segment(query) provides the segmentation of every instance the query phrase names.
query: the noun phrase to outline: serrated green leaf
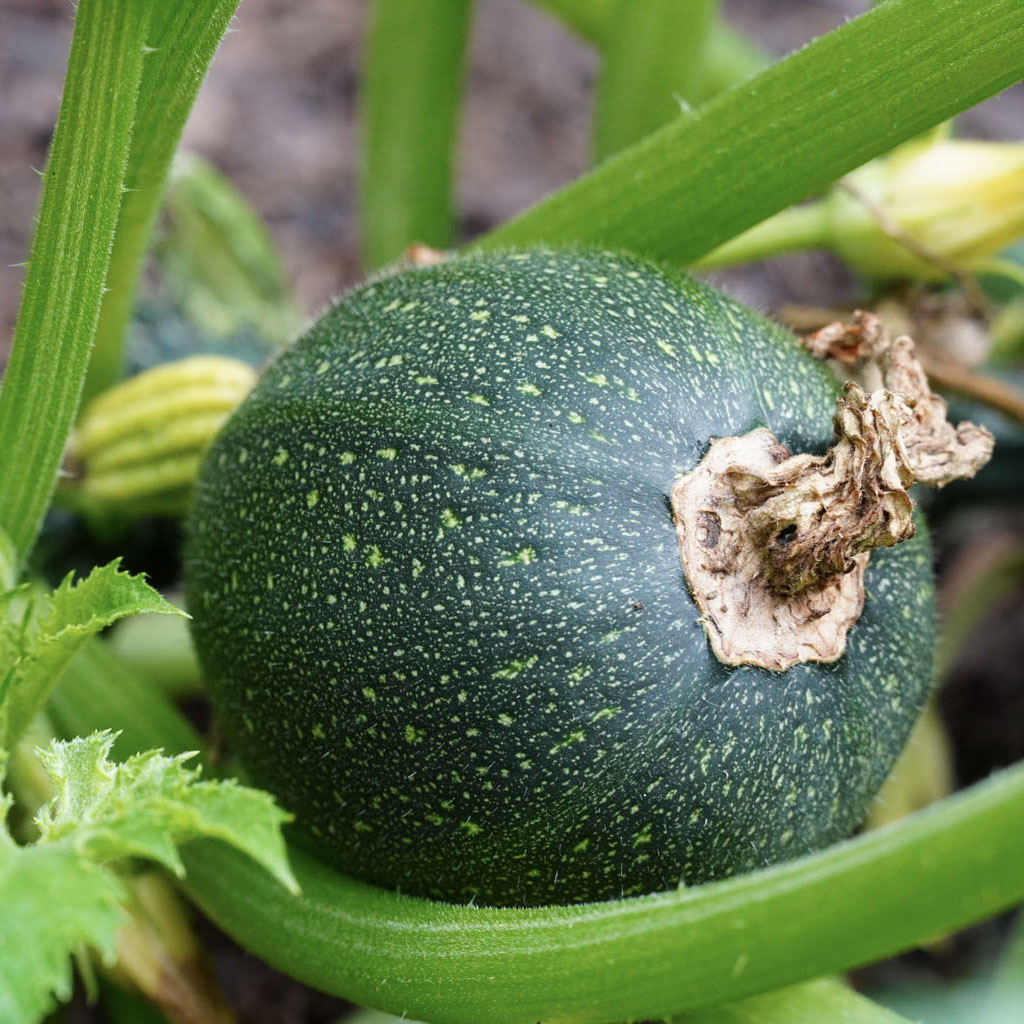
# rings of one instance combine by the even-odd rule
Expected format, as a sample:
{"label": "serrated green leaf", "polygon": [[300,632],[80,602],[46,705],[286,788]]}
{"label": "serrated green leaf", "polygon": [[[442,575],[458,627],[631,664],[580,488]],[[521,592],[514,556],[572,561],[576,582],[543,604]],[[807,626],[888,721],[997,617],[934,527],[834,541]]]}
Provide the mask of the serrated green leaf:
{"label": "serrated green leaf", "polygon": [[41,839],[33,846],[17,847],[2,824],[11,800],[0,796],[0,1020],[7,1024],[36,1021],[50,1008],[54,997],[67,999],[71,988],[70,955],[89,946],[108,959],[113,956],[127,891],[118,878],[118,863],[135,856],[154,860],[180,875],[185,873],[175,845],[196,837],[222,839],[243,852],[293,892],[299,890],[287,862],[280,826],[287,817],[267,794],[229,782],[200,782],[199,771],[184,764],[192,755],[168,757],[151,750],[118,765],[108,759],[116,734],[106,732],[65,742],[56,740],[38,754],[52,781],[55,795],[36,817]]}
{"label": "serrated green leaf", "polygon": [[[117,560],[94,570],[87,578],[76,583],[70,573],[50,596],[34,595],[29,608],[15,627],[6,616],[0,630],[0,724],[0,746],[10,749],[36,713],[42,708],[55,682],[70,660],[88,638],[124,616],[143,613],[185,614],[149,586],[142,577],[121,572]],[[10,611],[21,590],[0,595],[0,611]]]}
{"label": "serrated green leaf", "polygon": [[106,732],[67,741],[55,741],[39,755],[52,779],[55,796],[35,817],[43,843],[67,842],[89,859],[107,861],[134,855],[154,860],[180,876],[185,872],[176,848],[177,843],[200,836],[221,839],[241,850],[293,892],[298,888],[288,866],[280,826],[289,818],[266,793],[239,785],[234,781],[200,781],[200,769],[186,765],[196,754],[190,753],[168,757],[155,750],[136,755],[117,765],[108,759],[116,734]]}
{"label": "serrated green leaf", "polygon": [[0,840],[0,1019],[7,1024],[28,1024],[39,1019],[52,1007],[54,995],[61,1000],[70,997],[72,981],[70,955],[78,949],[89,945],[108,958],[113,954],[116,934],[123,915],[119,905],[125,893],[115,874],[80,857],[72,847],[55,845],[18,848]]}
{"label": "serrated green leaf", "polygon": [[88,577],[76,582],[70,572],[52,594],[49,611],[40,620],[40,631],[56,636],[61,633],[85,631],[90,635],[130,614],[160,613],[184,616],[184,612],[167,601],[147,583],[141,574],[132,574],[119,570],[120,559],[116,559],[106,565],[94,568]]}

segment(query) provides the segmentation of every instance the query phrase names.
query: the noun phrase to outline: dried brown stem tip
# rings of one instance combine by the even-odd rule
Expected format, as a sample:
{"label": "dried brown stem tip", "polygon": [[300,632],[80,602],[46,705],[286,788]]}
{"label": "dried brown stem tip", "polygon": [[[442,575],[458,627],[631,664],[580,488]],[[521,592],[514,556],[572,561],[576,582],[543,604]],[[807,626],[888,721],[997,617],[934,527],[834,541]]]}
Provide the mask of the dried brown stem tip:
{"label": "dried brown stem tip", "polygon": [[860,371],[861,380],[883,385],[867,393],[859,383],[849,382],[839,400],[835,419],[836,443],[825,456],[791,455],[766,429],[714,442],[702,463],[674,486],[672,497],[683,566],[716,655],[729,664],[756,664],[779,670],[800,661],[834,661],[844,652],[846,634],[863,607],[863,574],[870,549],[905,541],[914,534],[909,486],[917,482],[939,487],[953,479],[972,476],[990,458],[993,440],[987,429],[965,422],[954,429],[945,419],[946,403],[931,392],[909,337],[890,342],[877,316],[858,312],[852,325],[832,324],[805,340],[808,350],[820,358],[832,357]]}

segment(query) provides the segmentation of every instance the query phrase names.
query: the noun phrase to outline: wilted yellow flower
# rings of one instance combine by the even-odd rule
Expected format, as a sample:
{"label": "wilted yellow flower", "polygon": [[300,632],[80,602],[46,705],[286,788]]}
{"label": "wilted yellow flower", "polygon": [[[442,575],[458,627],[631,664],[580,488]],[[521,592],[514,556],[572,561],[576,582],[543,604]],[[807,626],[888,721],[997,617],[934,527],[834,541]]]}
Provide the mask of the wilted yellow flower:
{"label": "wilted yellow flower", "polygon": [[951,139],[931,133],[865,165],[835,185],[823,199],[785,210],[715,250],[695,265],[700,270],[757,260],[797,249],[829,248],[836,252],[855,269],[870,276],[937,280],[959,271],[977,271],[1024,233],[1024,143],[977,142]]}
{"label": "wilted yellow flower", "polygon": [[939,139],[911,143],[859,169],[833,190],[827,200],[829,207],[827,244],[856,269],[868,275],[940,280],[952,270],[976,270],[1024,233],[1024,144]]}

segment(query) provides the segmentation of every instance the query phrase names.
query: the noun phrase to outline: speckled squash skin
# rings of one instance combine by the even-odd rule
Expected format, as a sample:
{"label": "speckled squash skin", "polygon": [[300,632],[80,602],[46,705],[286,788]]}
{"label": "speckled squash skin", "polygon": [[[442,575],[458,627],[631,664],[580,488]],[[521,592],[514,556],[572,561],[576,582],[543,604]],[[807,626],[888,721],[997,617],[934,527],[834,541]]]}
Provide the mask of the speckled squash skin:
{"label": "speckled squash skin", "polygon": [[566,251],[478,255],[376,281],[351,294],[276,361],[221,434],[206,460],[190,525],[187,596],[199,652],[228,738],[254,779],[295,812],[299,839],[346,873],[409,893],[481,904],[530,905],[596,900],[696,884],[804,853],[843,837],[858,823],[901,748],[926,694],[932,662],[934,602],[926,537],[872,555],[864,612],[837,664],[802,664],[783,673],[723,666],[711,653],[681,569],[667,496],[674,479],[698,463],[710,439],[768,426],[791,450],[822,452],[830,442],[835,388],[827,373],[783,331],[707,287],[626,256]]}

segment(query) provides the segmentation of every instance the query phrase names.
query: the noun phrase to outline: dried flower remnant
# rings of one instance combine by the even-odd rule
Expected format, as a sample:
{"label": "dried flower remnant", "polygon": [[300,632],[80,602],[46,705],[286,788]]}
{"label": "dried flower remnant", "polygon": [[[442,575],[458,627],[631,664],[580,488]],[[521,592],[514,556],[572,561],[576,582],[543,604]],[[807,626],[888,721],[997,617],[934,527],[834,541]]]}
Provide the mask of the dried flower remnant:
{"label": "dried flower remnant", "polygon": [[[895,544],[914,535],[913,501],[908,492],[914,482],[940,487],[954,479],[972,476],[990,457],[993,441],[988,431],[971,423],[948,424],[945,401],[932,393],[908,336],[891,341],[876,316],[858,313],[852,325],[832,324],[806,339],[806,348],[820,358],[834,358],[858,371],[862,383],[849,382],[838,402],[834,423],[837,441],[825,456],[791,455],[766,428],[714,442],[700,465],[673,487],[672,499],[683,566],[715,655],[728,664],[752,664],[780,671],[801,661],[836,661],[844,651],[848,629],[859,617],[864,601],[863,576],[871,549]],[[867,392],[861,384],[874,381],[880,385]]]}

